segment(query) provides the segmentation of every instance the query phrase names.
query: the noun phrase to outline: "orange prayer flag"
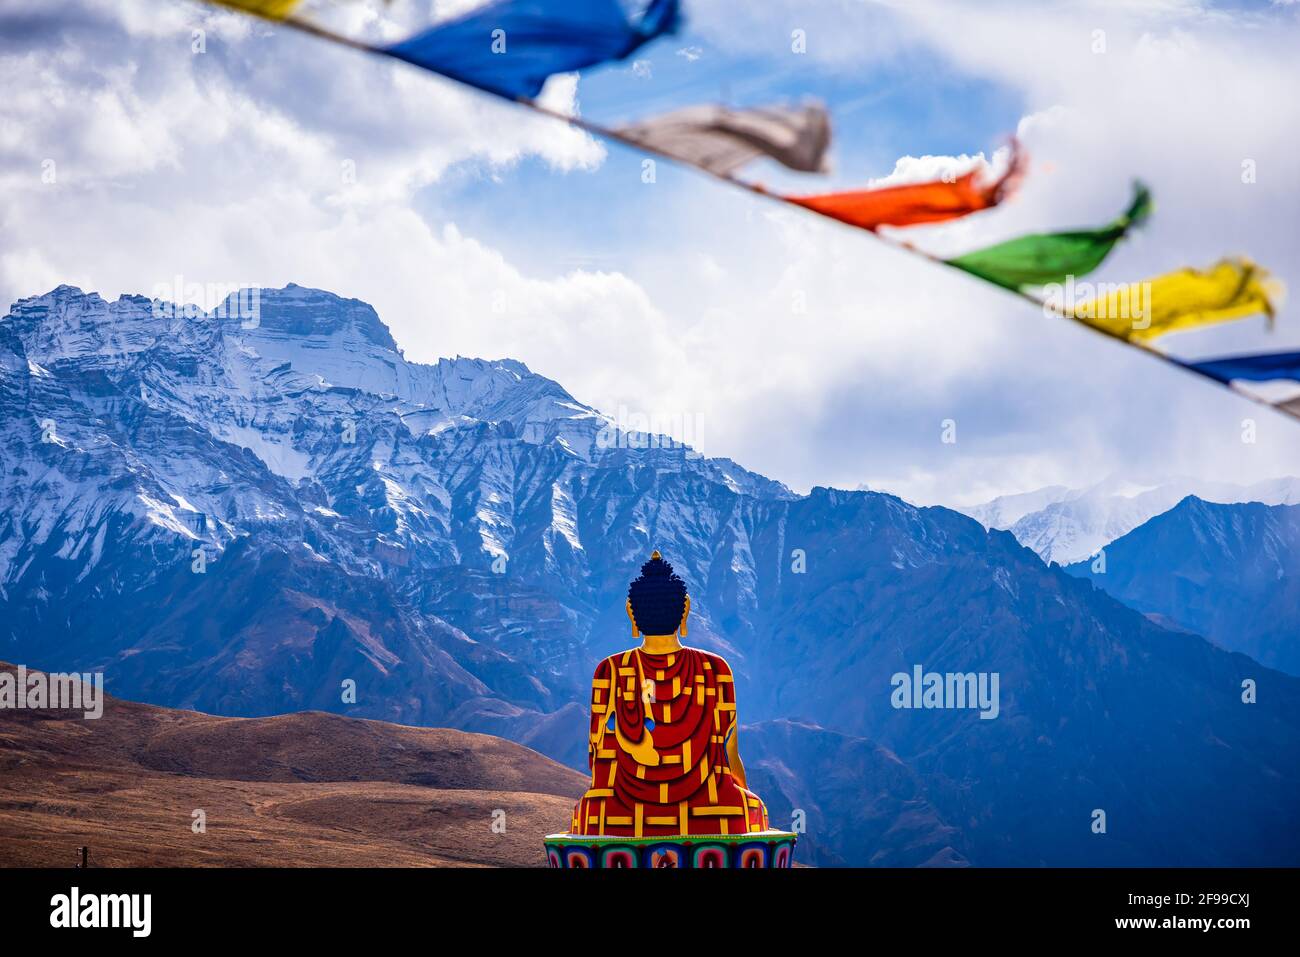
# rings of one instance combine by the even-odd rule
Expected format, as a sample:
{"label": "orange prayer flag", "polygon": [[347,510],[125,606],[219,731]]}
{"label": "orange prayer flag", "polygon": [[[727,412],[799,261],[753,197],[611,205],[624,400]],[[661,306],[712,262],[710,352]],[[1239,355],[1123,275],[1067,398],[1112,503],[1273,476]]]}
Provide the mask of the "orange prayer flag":
{"label": "orange prayer flag", "polygon": [[1013,140],[1010,164],[1002,176],[990,182],[979,180],[980,170],[973,170],[951,182],[941,180],[873,189],[799,197],[784,197],[787,201],[848,224],[872,231],[883,225],[907,226],[955,219],[996,205],[1010,194],[1021,174],[1023,159],[1017,144]]}

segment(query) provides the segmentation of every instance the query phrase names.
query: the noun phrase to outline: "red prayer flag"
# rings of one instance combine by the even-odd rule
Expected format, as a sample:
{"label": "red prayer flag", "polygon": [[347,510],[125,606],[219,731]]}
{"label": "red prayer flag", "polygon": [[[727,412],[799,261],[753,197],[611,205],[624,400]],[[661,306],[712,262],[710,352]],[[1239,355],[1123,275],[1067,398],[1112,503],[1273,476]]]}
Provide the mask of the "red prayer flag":
{"label": "red prayer flag", "polygon": [[784,197],[787,201],[854,226],[873,231],[882,225],[907,226],[955,219],[997,205],[1014,189],[1022,170],[1023,160],[1017,143],[1013,141],[1010,165],[1002,176],[990,182],[981,182],[976,178],[984,170],[973,170],[951,182],[941,180],[873,189],[799,197]]}

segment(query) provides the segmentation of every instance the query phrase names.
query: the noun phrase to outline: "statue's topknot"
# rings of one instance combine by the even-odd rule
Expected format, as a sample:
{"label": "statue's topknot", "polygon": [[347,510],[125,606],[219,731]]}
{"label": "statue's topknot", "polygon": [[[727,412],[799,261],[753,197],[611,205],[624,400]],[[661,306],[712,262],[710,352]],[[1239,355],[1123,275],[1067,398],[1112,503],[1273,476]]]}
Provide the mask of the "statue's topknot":
{"label": "statue's topknot", "polygon": [[642,565],[640,576],[630,584],[628,595],[632,608],[632,614],[639,631],[647,635],[665,635],[675,633],[683,618],[687,594],[685,582],[675,574],[672,565],[663,560],[659,552],[655,549],[649,561]]}

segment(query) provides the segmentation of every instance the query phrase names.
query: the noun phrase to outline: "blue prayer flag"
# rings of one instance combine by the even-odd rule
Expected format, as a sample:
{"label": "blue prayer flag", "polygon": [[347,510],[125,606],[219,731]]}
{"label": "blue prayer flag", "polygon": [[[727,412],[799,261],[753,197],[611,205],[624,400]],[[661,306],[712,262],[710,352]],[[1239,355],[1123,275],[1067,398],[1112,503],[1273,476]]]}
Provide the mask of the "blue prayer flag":
{"label": "blue prayer flag", "polygon": [[679,0],[499,0],[386,48],[381,51],[429,70],[509,98],[536,98],[548,76],[626,57],[648,41],[675,30],[679,21]]}
{"label": "blue prayer flag", "polygon": [[1281,352],[1223,357],[1218,359],[1180,363],[1187,367],[1226,384],[1234,380],[1262,382],[1278,380],[1300,380],[1300,352]]}

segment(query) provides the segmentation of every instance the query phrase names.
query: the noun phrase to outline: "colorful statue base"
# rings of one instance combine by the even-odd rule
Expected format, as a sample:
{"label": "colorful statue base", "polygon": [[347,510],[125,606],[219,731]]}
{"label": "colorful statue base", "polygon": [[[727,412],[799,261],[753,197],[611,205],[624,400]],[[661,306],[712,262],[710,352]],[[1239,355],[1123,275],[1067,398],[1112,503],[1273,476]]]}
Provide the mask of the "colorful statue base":
{"label": "colorful statue base", "polygon": [[574,869],[633,868],[787,868],[791,866],[796,835],[788,832],[769,830],[735,835],[701,835],[641,838],[600,835],[553,834],[544,838],[548,867]]}

